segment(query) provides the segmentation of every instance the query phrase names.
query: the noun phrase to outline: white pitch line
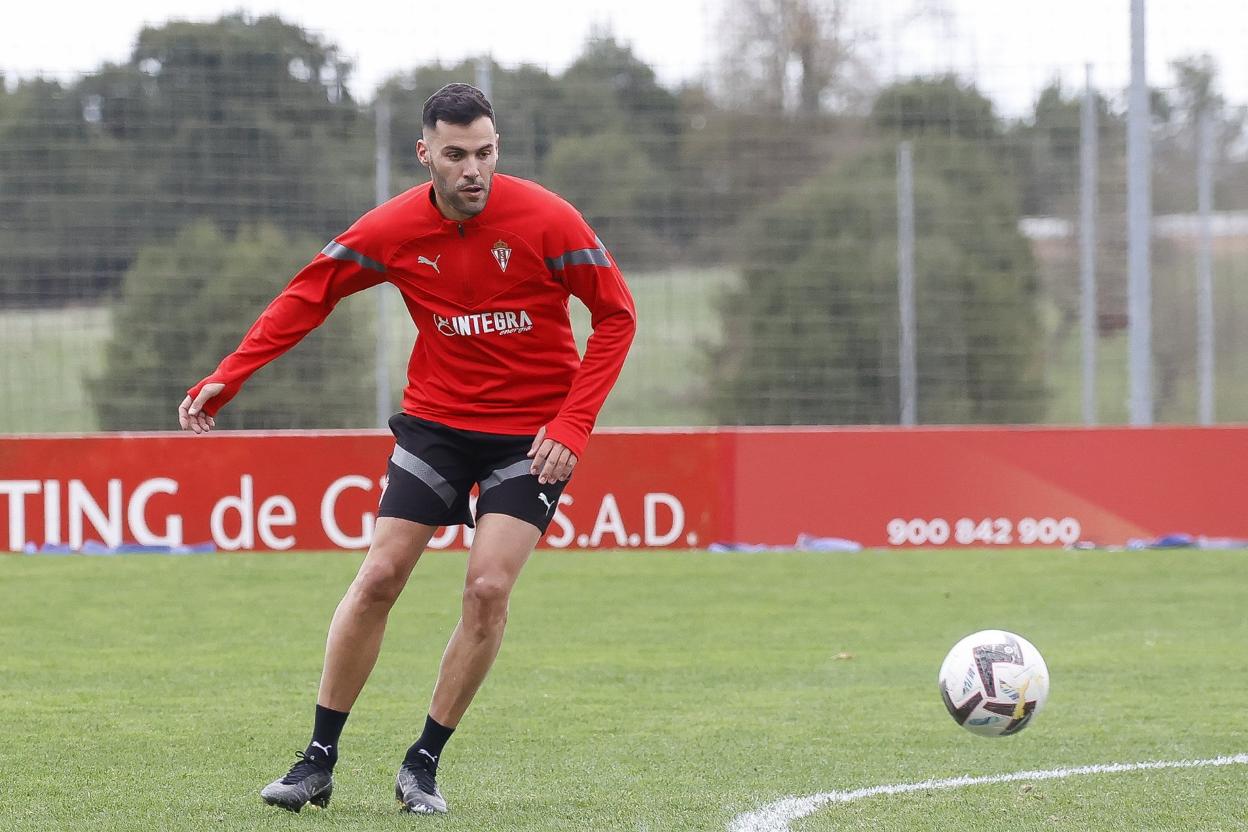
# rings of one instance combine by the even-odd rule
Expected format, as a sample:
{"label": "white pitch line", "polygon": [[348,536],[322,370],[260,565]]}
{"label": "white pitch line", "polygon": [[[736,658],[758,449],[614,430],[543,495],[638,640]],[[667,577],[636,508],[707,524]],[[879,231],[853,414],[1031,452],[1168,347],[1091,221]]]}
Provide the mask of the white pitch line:
{"label": "white pitch line", "polygon": [[901,794],[919,791],[946,790],[978,785],[986,785],[1020,781],[1052,780],[1076,776],[1117,773],[1144,770],[1196,768],[1248,764],[1248,753],[1207,759],[1101,764],[1071,768],[1025,771],[996,775],[959,777],[910,783],[873,786],[854,790],[833,791],[802,797],[787,797],[756,810],[738,816],[728,825],[729,832],[789,832],[789,822],[811,815],[823,806],[834,803],[847,803],[874,796]]}

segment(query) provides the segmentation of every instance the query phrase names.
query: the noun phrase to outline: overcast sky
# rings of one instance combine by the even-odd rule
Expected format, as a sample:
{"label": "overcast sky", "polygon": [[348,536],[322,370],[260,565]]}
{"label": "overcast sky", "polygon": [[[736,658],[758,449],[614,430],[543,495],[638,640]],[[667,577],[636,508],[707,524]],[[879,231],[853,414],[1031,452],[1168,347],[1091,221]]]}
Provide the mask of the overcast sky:
{"label": "overcast sky", "polygon": [[[117,0],[107,3],[68,0],[64,2],[9,2],[0,13],[0,24],[5,34],[0,66],[9,76],[41,73],[68,75],[127,57],[139,28],[175,17],[206,21],[239,8],[253,14],[278,13],[338,44],[356,63],[355,92],[365,99],[385,76],[434,59],[450,61],[487,52],[503,63],[532,62],[558,72],[574,58],[593,27],[607,27],[624,40],[670,84],[699,76],[715,58],[723,0],[477,0],[473,2],[401,3],[388,0]],[[995,0],[853,0],[854,24],[880,77],[951,69],[974,79],[1008,114],[1022,113],[1041,87],[1056,75],[1082,85],[1084,63],[1091,62],[1103,88],[1115,92],[1126,84],[1129,66],[1129,0],[1046,0],[1042,3]],[[1171,80],[1167,64],[1176,57],[1208,51],[1217,59],[1223,73],[1222,92],[1235,103],[1248,103],[1248,4],[1240,0],[1148,0],[1150,82],[1164,87]],[[914,11],[942,6],[951,12],[943,18]]]}

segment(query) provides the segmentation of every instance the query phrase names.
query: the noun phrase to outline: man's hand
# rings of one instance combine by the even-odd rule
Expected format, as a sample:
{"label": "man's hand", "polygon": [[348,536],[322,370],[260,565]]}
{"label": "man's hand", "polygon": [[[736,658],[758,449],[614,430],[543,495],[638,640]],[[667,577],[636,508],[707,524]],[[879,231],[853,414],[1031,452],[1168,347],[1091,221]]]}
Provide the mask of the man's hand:
{"label": "man's hand", "polygon": [[527,456],[534,459],[529,472],[538,476],[539,483],[544,484],[568,480],[579,458],[567,447],[556,441],[545,438],[546,428],[543,426],[538,433]]}
{"label": "man's hand", "polygon": [[188,394],[179,406],[178,413],[181,429],[190,430],[197,434],[206,433],[215,426],[215,419],[203,412],[202,408],[207,401],[222,391],[226,385],[222,383],[210,383],[203,386],[193,402]]}

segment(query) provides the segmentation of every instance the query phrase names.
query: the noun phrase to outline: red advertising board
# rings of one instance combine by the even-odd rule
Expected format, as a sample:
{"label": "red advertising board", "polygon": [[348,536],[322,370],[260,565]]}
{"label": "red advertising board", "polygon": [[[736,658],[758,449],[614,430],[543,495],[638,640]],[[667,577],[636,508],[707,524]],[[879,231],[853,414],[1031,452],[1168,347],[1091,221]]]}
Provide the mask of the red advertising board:
{"label": "red advertising board", "polygon": [[734,455],[736,488],[725,532],[740,540],[791,544],[794,531],[850,538],[871,546],[1063,545],[1082,540],[1114,545],[1176,533],[1248,539],[1248,488],[1244,488],[1242,469],[1248,454],[1248,428],[1124,428],[1056,429],[1035,428],[803,429],[740,432]]}
{"label": "red advertising board", "polygon": [[[0,551],[61,545],[78,550],[91,540],[111,549],[125,542],[159,547],[210,543],[223,550],[352,549],[367,547],[393,438],[383,431],[274,433],[216,432],[199,438],[188,434],[120,434],[73,437],[0,437]],[[593,450],[562,497],[543,545],[556,548],[696,547],[708,544],[715,537],[718,500],[706,471],[715,458],[713,433],[644,435],[604,434],[593,439]],[[457,527],[442,530],[431,543],[436,548],[462,547],[471,542],[471,530]]]}
{"label": "red advertising board", "polygon": [[[1248,538],[1248,518],[1238,470],[1248,455],[1248,428],[1052,429],[802,429],[765,429],[604,431],[597,434],[562,499],[543,545],[553,548],[700,548],[717,541],[783,546],[794,544],[799,535],[844,538],[869,546],[1057,546],[1081,540],[1114,543],[1178,532],[1215,537]],[[0,437],[0,550],[209,544],[222,550],[357,549],[367,546],[392,437],[381,430],[331,432],[160,434]],[[435,548],[462,547],[471,542],[471,530],[454,527],[435,536]]]}

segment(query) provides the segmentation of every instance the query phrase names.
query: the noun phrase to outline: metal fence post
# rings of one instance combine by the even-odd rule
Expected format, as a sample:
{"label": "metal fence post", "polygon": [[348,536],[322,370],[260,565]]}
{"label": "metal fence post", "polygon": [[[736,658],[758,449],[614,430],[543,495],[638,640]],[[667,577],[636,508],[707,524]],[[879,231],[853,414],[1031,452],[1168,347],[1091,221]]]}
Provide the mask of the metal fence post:
{"label": "metal fence post", "polygon": [[1198,124],[1198,159],[1197,163],[1199,232],[1197,264],[1197,326],[1199,398],[1199,422],[1207,426],[1215,421],[1215,367],[1213,319],[1212,250],[1213,164],[1213,119],[1210,110],[1206,105],[1201,111]]}
{"label": "metal fence post", "polygon": [[917,423],[916,319],[915,300],[915,271],[914,254],[915,242],[912,146],[909,141],[899,143],[897,161],[898,239],[898,268],[900,343],[900,424],[911,427]]}
{"label": "metal fence post", "polygon": [[1096,279],[1098,146],[1098,130],[1095,95],[1092,80],[1092,65],[1086,64],[1085,92],[1082,104],[1081,133],[1080,216],[1080,264],[1082,359],[1082,416],[1085,425],[1097,425],[1097,341],[1098,337]]}
{"label": "metal fence post", "polygon": [[[392,408],[390,369],[392,365],[392,347],[390,329],[390,291],[386,283],[376,287],[377,308],[375,368],[376,422],[378,427],[386,427]],[[391,114],[389,100],[383,95],[379,95],[376,101],[375,137],[375,202],[379,205],[390,198],[390,136]]]}
{"label": "metal fence post", "polygon": [[1145,0],[1131,0],[1131,79],[1128,110],[1128,268],[1129,360],[1129,420],[1132,425],[1149,425],[1153,423],[1151,316],[1151,184],[1150,105],[1145,62]]}

